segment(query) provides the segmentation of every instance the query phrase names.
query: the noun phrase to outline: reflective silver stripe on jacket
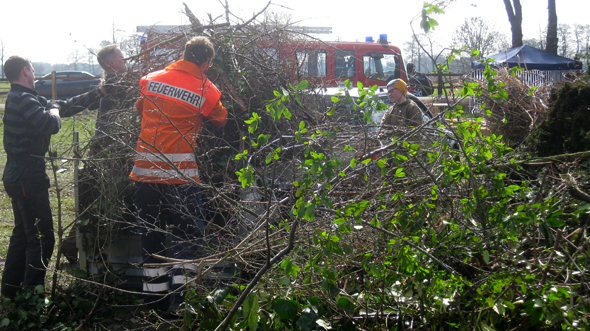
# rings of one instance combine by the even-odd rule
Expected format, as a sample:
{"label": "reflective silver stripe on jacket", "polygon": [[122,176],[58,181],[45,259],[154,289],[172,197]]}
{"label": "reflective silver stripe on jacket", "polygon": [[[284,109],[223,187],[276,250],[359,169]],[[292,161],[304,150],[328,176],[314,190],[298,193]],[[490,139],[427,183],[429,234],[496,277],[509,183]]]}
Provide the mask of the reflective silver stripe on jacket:
{"label": "reflective silver stripe on jacket", "polygon": [[163,276],[167,275],[169,268],[167,267],[161,267],[159,268],[144,268],[142,269],[143,273],[143,276],[148,277],[154,277]]}
{"label": "reflective silver stripe on jacket", "polygon": [[196,156],[192,153],[153,153],[147,152],[143,153],[139,152],[136,152],[136,160],[155,162],[174,162],[176,163],[181,162],[185,162],[189,161],[192,162],[196,162]]}
{"label": "reflective silver stripe on jacket", "polygon": [[192,277],[188,275],[176,275],[172,277],[172,286],[185,284],[193,278],[194,277]]}
{"label": "reflective silver stripe on jacket", "polygon": [[174,271],[177,269],[182,269],[186,270],[197,271],[198,267],[198,266],[195,265],[190,263],[184,263],[182,264],[173,266],[172,269]]}
{"label": "reflective silver stripe on jacket", "polygon": [[168,281],[167,281],[163,283],[143,283],[143,292],[150,292],[155,293],[166,292],[168,291],[170,287]]}
{"label": "reflective silver stripe on jacket", "polygon": [[142,168],[134,166],[132,170],[133,173],[138,176],[150,177],[165,178],[179,178],[190,177],[192,178],[199,177],[199,173],[198,169],[177,169],[179,170],[173,169],[166,170],[160,169],[150,169]]}

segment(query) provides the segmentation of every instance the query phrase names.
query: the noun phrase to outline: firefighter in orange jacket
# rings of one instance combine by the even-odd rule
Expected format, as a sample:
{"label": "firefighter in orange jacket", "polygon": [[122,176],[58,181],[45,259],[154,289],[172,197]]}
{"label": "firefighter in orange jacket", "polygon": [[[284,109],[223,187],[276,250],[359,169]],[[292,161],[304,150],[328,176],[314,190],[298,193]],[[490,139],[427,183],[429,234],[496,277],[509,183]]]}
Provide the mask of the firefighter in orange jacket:
{"label": "firefighter in orange jacket", "polygon": [[[221,92],[205,75],[212,63],[215,54],[212,42],[206,37],[195,37],[186,43],[183,59],[170,65],[166,69],[148,74],[140,80],[141,97],[135,105],[142,119],[135,162],[130,178],[136,182],[135,203],[142,232],[144,263],[161,263],[154,255],[166,256],[165,230],[168,225],[172,228],[172,258],[190,260],[198,256],[205,226],[205,222],[201,208],[202,200],[200,188],[194,183],[200,181],[195,154],[195,148],[202,122],[205,118],[218,127],[225,125],[227,118],[227,111],[220,101]],[[195,270],[195,265],[179,264],[171,268],[144,268],[143,292],[151,307],[162,310],[173,309],[182,301],[183,296],[178,291]],[[163,297],[154,294],[165,294],[172,291],[172,302]]]}

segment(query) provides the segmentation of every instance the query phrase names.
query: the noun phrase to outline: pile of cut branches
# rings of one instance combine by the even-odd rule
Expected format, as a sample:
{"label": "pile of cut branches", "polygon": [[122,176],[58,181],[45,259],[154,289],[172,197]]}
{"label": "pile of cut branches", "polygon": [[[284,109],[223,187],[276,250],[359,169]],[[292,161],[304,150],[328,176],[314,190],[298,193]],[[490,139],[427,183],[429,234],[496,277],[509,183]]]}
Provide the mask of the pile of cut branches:
{"label": "pile of cut branches", "polygon": [[[324,328],[357,330],[378,329],[395,325],[407,329],[462,327],[488,329],[538,328],[548,324],[560,328],[589,322],[590,289],[587,285],[588,234],[588,184],[587,154],[532,160],[519,158],[502,138],[482,136],[479,121],[466,121],[454,108],[438,116],[458,119],[457,132],[449,132],[439,117],[417,128],[398,128],[385,139],[376,139],[374,126],[363,115],[379,108],[369,91],[363,100],[333,100],[319,104],[312,85],[298,84],[299,78],[270,51],[301,37],[289,32],[287,25],[255,18],[230,27],[212,20],[203,25],[185,8],[192,23],[175,33],[157,36],[159,45],[182,44],[195,35],[207,35],[213,40],[218,53],[208,75],[223,92],[223,101],[230,113],[230,120],[223,130],[204,126],[196,152],[203,189],[209,226],[206,232],[206,256],[192,262],[200,267],[200,275],[191,281],[186,301],[185,318],[176,322],[178,327],[287,330]],[[492,113],[493,132],[518,145],[541,117],[545,109],[542,88],[533,90],[505,71],[500,71],[497,82],[502,81],[509,98],[503,101],[483,95]],[[106,208],[87,208],[110,229],[114,223],[131,230],[137,225],[123,216],[135,213],[123,197],[108,196]],[[214,269],[206,267],[229,261],[241,266],[230,291],[227,283],[206,284],[201,280]],[[150,54],[142,70],[158,70],[180,57],[182,49],[172,46]],[[137,118],[128,117],[129,125],[116,124],[125,135],[137,129]],[[135,141],[127,141],[123,150],[131,161]],[[103,184],[120,185],[103,177]],[[112,186],[100,191],[112,195]],[[344,114],[330,111],[341,109],[351,112]],[[96,162],[109,168],[113,163]],[[123,168],[129,164],[114,163]]]}
{"label": "pile of cut branches", "polygon": [[524,141],[531,131],[544,117],[548,109],[547,104],[551,87],[545,84],[537,86],[529,86],[522,77],[525,75],[544,75],[539,73],[509,70],[503,67],[497,70],[496,82],[507,94],[507,98],[502,98],[495,94],[491,94],[487,92],[487,83],[482,82],[483,93],[482,100],[485,104],[487,109],[491,109],[491,116],[484,113],[484,117],[491,133],[498,135],[503,135],[506,140],[511,146],[515,147],[519,145]]}

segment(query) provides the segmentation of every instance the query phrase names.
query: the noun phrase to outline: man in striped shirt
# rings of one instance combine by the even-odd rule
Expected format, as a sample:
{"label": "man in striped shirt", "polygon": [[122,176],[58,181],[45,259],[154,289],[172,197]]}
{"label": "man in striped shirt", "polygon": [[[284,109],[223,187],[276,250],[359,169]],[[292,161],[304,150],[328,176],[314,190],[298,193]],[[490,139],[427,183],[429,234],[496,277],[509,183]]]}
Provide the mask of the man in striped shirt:
{"label": "man in striped shirt", "polygon": [[35,71],[29,59],[18,56],[11,56],[4,65],[5,74],[12,86],[7,96],[3,121],[4,125],[4,146],[7,156],[7,162],[4,170],[3,181],[7,193],[11,199],[15,219],[13,232],[11,237],[2,278],[1,294],[5,297],[14,298],[20,288],[43,290],[46,271],[54,246],[53,222],[48,190],[50,186],[49,178],[46,173],[45,156],[49,149],[51,135],[55,134],[61,129],[61,118],[72,116],[84,110],[95,101],[105,95],[102,87],[94,89],[87,93],[65,100],[50,100],[38,95],[34,89]]}

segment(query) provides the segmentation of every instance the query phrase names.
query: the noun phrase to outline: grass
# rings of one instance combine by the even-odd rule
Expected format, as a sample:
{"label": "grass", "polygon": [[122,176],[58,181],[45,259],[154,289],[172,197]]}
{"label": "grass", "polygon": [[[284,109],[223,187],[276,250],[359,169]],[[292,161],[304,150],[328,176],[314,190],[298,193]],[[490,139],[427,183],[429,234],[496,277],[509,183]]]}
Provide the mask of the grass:
{"label": "grass", "polygon": [[7,93],[10,89],[10,84],[6,81],[0,81],[0,104],[4,104],[6,99],[6,91]]}

